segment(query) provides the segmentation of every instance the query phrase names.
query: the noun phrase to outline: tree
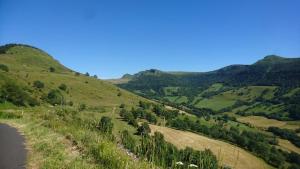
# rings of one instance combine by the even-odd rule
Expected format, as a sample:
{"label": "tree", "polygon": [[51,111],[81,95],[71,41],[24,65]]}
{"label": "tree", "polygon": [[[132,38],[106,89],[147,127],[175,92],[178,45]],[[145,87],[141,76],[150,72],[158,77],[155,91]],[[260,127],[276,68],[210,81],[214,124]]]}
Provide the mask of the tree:
{"label": "tree", "polygon": [[97,75],[92,76],[96,79],[98,78]]}
{"label": "tree", "polygon": [[103,133],[112,134],[113,124],[110,117],[104,116],[103,116],[100,121],[99,124],[99,130],[103,132]]}
{"label": "tree", "polygon": [[85,76],[90,76],[88,72],[87,73],[86,71]]}
{"label": "tree", "polygon": [[60,89],[64,91],[66,91],[67,87],[65,83],[64,85],[63,83],[59,86],[59,90]]}
{"label": "tree", "polygon": [[149,127],[148,123],[145,122],[143,123],[142,124],[139,128],[138,126],[137,133],[140,135],[148,135],[151,131],[150,127]]}
{"label": "tree", "polygon": [[51,72],[55,72],[55,68],[54,67],[50,67],[49,70]]}
{"label": "tree", "polygon": [[44,88],[44,83],[38,80],[36,80],[35,82],[34,80],[33,86],[39,89]]}

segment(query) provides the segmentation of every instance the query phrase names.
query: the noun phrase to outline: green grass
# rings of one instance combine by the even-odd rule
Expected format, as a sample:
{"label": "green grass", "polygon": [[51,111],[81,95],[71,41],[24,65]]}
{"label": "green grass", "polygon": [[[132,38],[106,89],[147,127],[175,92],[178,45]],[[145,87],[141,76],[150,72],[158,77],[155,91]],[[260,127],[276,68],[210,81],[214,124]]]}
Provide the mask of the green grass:
{"label": "green grass", "polygon": [[179,103],[184,103],[188,101],[187,97],[185,96],[166,96],[168,97],[163,97],[169,100],[171,102],[181,104]]}
{"label": "green grass", "polygon": [[166,96],[170,96],[174,94],[172,93],[176,93],[178,91],[179,87],[164,87],[163,89],[164,93]]}
{"label": "green grass", "polygon": [[0,122],[9,124],[17,128],[25,134],[27,144],[30,148],[30,154],[28,164],[29,166],[37,166],[40,168],[47,168],[52,169],[65,167],[63,168],[109,168],[113,169],[126,167],[131,168],[149,168],[148,164],[142,161],[133,161],[123,150],[119,148],[115,142],[107,138],[96,129],[97,121],[86,120],[86,115],[96,116],[100,118],[95,112],[78,112],[74,114],[71,109],[70,109],[62,114],[58,113],[61,109],[59,108],[47,108],[39,107],[32,109],[23,109],[23,113],[19,110],[11,111],[5,113],[9,114],[13,113],[16,116],[9,116],[9,118],[2,118],[6,116],[1,116]]}
{"label": "green grass", "polygon": [[[24,132],[29,144],[33,146],[32,149],[33,157],[38,159],[29,159],[33,163],[38,163],[39,168],[109,168],[113,169],[120,168],[151,168],[148,164],[143,161],[135,161],[127,155],[125,151],[119,148],[117,143],[120,131],[127,129],[133,134],[135,129],[119,118],[119,112],[118,108],[120,104],[124,103],[128,109],[137,105],[140,100],[147,101],[143,98],[121,89],[107,82],[80,74],[78,77],[74,72],[66,68],[48,55],[39,50],[28,47],[20,46],[16,46],[9,49],[7,53],[0,55],[0,61],[9,67],[9,72],[4,72],[0,71],[0,86],[8,80],[15,82],[39,101],[41,105],[33,108],[27,107],[23,107],[24,113],[21,119],[1,119],[1,121],[9,124],[14,125]],[[67,91],[61,91],[67,102],[71,101],[75,104],[72,106],[62,106],[66,111],[61,112],[61,106],[50,106],[43,99],[51,89],[56,89],[63,83],[67,85]],[[116,137],[115,141],[108,139],[95,128],[103,115],[111,117],[115,127],[113,133]],[[21,108],[6,103],[0,105],[0,110],[4,110],[9,113],[16,111],[21,114]],[[70,157],[73,152],[67,152],[72,149],[73,143],[76,143],[79,156],[73,159]],[[42,89],[35,89],[32,84],[36,80],[42,81],[46,86]],[[86,110],[79,112],[77,107],[81,104],[86,104],[87,108]],[[49,67],[54,67],[56,72],[49,72]],[[116,108],[115,112],[111,111]],[[3,118],[7,117],[0,115]],[[62,144],[65,142],[69,144]]]}
{"label": "green grass", "polygon": [[[270,99],[274,97],[274,91],[277,87],[269,86],[248,86],[250,87],[245,87],[229,90],[212,96],[208,98],[204,98],[200,96],[196,97],[192,103],[195,107],[202,108],[209,108],[216,111],[232,106],[238,100],[247,102],[251,102],[255,99],[261,96],[265,99]],[[222,84],[215,84],[211,86],[211,87],[204,91],[216,91],[223,87]],[[263,91],[266,91],[265,94],[262,95]]]}
{"label": "green grass", "polygon": [[235,100],[231,99],[226,99],[225,97],[221,96],[217,95],[219,96],[215,96],[210,99],[206,99],[206,98],[197,103],[195,106],[199,108],[209,108],[213,110],[216,110],[217,111],[227,107],[232,106],[235,102]]}

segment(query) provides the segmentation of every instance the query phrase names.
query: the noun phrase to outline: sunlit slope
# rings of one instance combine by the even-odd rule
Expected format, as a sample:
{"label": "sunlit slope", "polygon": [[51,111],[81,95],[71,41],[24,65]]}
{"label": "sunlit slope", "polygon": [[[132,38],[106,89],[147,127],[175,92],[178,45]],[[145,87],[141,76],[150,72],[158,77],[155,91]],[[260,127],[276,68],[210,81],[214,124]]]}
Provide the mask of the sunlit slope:
{"label": "sunlit slope", "polygon": [[[38,49],[32,47],[21,45],[16,45],[8,48],[5,53],[0,55],[1,64],[5,64],[9,69],[9,71],[4,73],[2,72],[0,77],[2,82],[8,79],[10,79],[33,91],[34,95],[42,102],[41,98],[48,93],[49,90],[54,89],[58,89],[59,85],[64,84],[67,86],[67,90],[62,92],[67,102],[71,101],[75,104],[85,104],[88,106],[94,106],[113,107],[122,103],[130,105],[135,104],[142,98],[113,86],[107,82],[80,74],[79,74],[65,67],[46,53]],[[45,87],[39,91],[33,90],[33,82],[38,80],[44,83]],[[50,68],[54,68],[54,72],[50,72]]]}
{"label": "sunlit slope", "polygon": [[267,169],[272,168],[262,160],[250,153],[238,147],[225,142],[209,138],[201,135],[195,134],[190,132],[177,130],[161,126],[151,125],[152,132],[157,131],[163,133],[167,141],[168,141],[180,148],[191,147],[199,150],[210,149],[217,157],[220,163],[226,166],[230,166],[237,169]]}

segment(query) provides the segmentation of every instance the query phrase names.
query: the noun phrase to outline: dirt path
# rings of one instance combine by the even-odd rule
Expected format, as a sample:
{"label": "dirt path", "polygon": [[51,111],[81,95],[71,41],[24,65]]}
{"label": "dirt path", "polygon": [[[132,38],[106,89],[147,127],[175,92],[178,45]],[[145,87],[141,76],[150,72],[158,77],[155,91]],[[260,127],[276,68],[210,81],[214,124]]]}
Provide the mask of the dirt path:
{"label": "dirt path", "polygon": [[14,128],[8,125],[4,124],[0,124],[0,168],[3,169],[25,169],[26,161],[26,157],[27,151],[24,144],[25,140],[23,136]]}

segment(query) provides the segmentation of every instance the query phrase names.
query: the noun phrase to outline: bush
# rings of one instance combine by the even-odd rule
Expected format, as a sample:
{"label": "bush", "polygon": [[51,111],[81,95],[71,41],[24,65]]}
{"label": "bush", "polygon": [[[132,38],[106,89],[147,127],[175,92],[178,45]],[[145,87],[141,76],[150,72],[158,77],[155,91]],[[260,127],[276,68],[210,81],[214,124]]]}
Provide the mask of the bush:
{"label": "bush", "polygon": [[148,123],[145,122],[143,123],[142,124],[139,128],[138,126],[137,133],[137,134],[142,135],[148,135],[151,131],[150,127],[149,127]]}
{"label": "bush", "polygon": [[7,82],[1,87],[0,92],[0,102],[2,102],[2,103],[6,101],[10,102],[17,106],[24,106],[28,105],[33,106],[38,105],[38,101],[34,98],[32,98],[29,94],[25,92],[25,89],[12,82]]}
{"label": "bush", "polygon": [[64,90],[62,91],[66,91],[67,87],[65,84],[61,84],[59,87],[59,89]]}
{"label": "bush", "polygon": [[121,135],[121,139],[122,143],[124,146],[124,147],[128,149],[132,152],[134,152],[136,145],[136,143],[134,139],[129,133],[127,130],[123,130],[125,131],[122,131]]}
{"label": "bush", "polygon": [[44,83],[38,80],[36,80],[35,82],[34,80],[33,86],[39,89],[44,88]]}
{"label": "bush", "polygon": [[55,68],[54,67],[50,67],[49,70],[51,72],[55,72]]}
{"label": "bush", "polygon": [[118,107],[122,109],[125,108],[125,104],[123,103]]}
{"label": "bush", "polygon": [[104,133],[108,134],[112,134],[113,124],[110,117],[103,116],[100,121],[99,124],[99,130]]}
{"label": "bush", "polygon": [[75,104],[71,101],[69,101],[68,104],[69,106],[73,106]]}
{"label": "bush", "polygon": [[86,109],[86,104],[82,103],[83,104],[80,104],[78,109],[80,110],[78,111],[82,111]]}
{"label": "bush", "polygon": [[8,72],[9,70],[8,66],[4,65],[5,64],[0,64],[0,70],[4,70],[2,71]]}
{"label": "bush", "polygon": [[63,95],[61,94],[59,90],[55,90],[53,89],[51,90],[50,90],[47,96],[47,102],[53,105],[57,105],[59,104],[61,105],[65,103]]}

